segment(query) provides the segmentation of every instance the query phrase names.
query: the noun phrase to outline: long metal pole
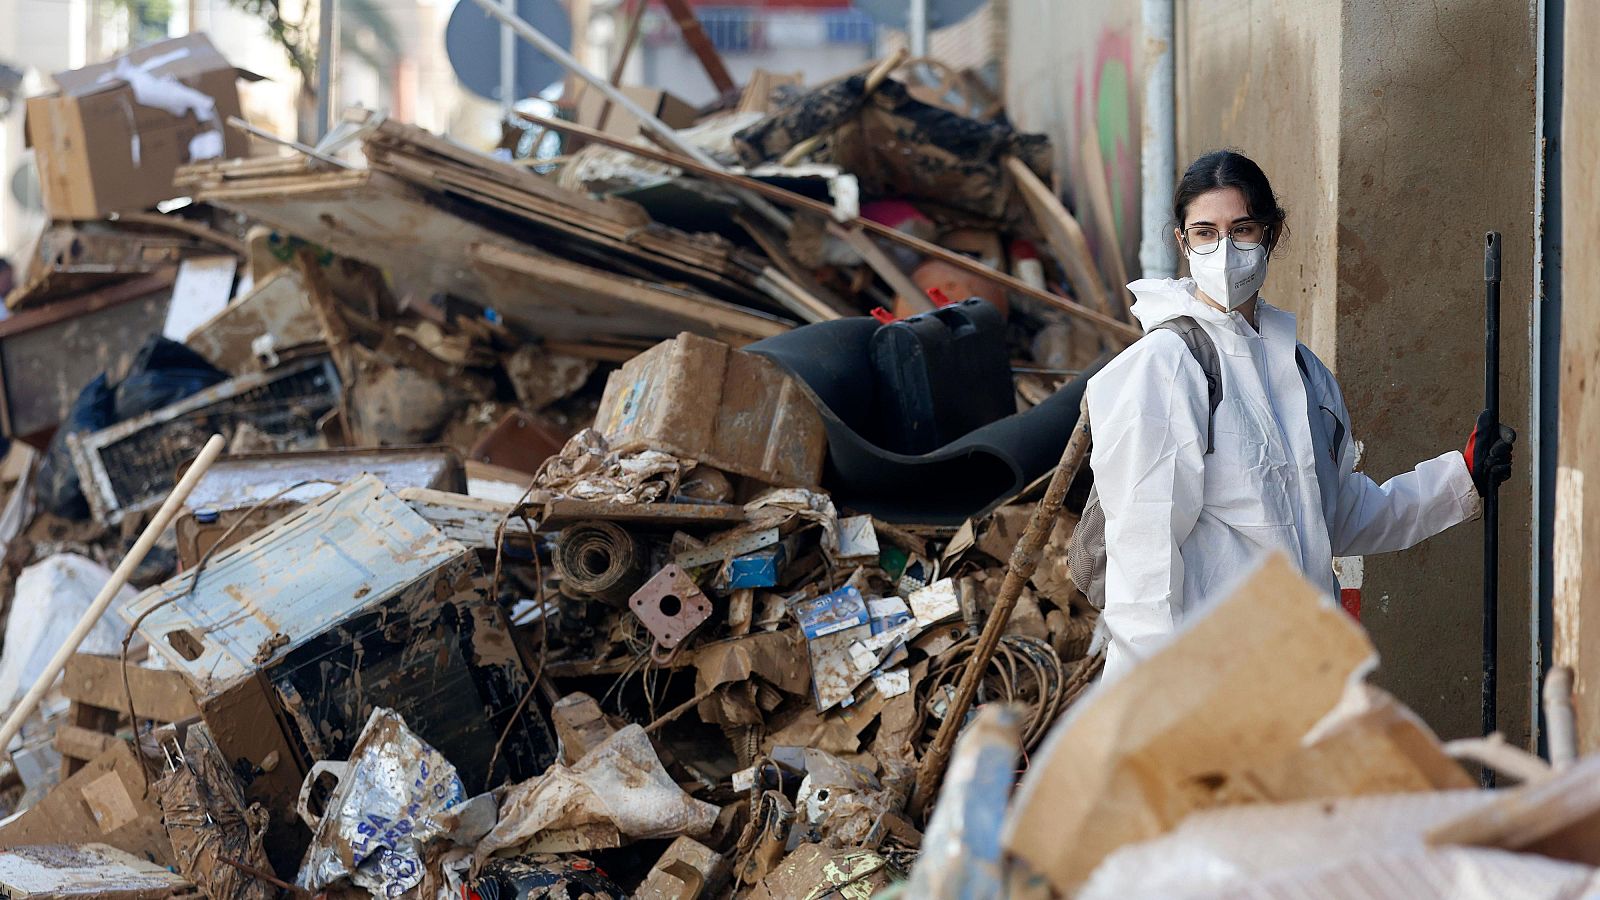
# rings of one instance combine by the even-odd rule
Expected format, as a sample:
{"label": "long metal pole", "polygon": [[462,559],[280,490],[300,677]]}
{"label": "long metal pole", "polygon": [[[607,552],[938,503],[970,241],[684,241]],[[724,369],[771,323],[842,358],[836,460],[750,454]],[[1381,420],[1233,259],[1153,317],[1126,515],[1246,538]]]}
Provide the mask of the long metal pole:
{"label": "long metal pole", "polygon": [[[1484,508],[1484,579],[1482,637],[1482,730],[1486,736],[1497,730],[1498,580],[1498,487],[1491,477],[1485,485]],[[1500,316],[1501,256],[1502,244],[1500,232],[1486,233],[1484,249],[1486,317],[1485,371],[1485,404],[1490,422],[1488,438],[1491,443],[1499,435]],[[1493,786],[1495,776],[1486,766],[1482,775],[1484,786]],[[1474,447],[1475,454],[1488,454],[1490,446],[1479,444]]]}
{"label": "long metal pole", "polygon": [[318,18],[317,78],[316,91],[317,108],[316,121],[316,136],[319,140],[328,133],[333,116],[333,74],[336,50],[336,0],[320,0]]}
{"label": "long metal pole", "polygon": [[908,21],[908,42],[912,56],[920,59],[928,55],[928,35],[927,0],[909,0]]}
{"label": "long metal pole", "polygon": [[[503,119],[509,121],[516,99],[516,34],[509,25],[502,23],[499,30],[500,90],[500,106]],[[502,7],[509,13],[515,14],[515,0],[503,0]]]}
{"label": "long metal pole", "polygon": [[224,449],[225,441],[220,435],[213,435],[97,595],[67,638],[25,695],[11,711],[0,731],[0,754],[5,753],[7,747],[92,629],[179,510],[197,483]]}

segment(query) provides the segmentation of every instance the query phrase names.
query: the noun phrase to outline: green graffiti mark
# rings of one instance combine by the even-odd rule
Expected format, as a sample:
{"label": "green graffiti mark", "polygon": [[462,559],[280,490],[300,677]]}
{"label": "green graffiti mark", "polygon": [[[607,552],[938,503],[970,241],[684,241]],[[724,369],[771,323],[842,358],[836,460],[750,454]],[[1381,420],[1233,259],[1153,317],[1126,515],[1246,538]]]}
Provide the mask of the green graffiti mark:
{"label": "green graffiti mark", "polygon": [[1124,230],[1126,214],[1125,208],[1124,181],[1120,173],[1118,146],[1129,147],[1133,145],[1130,116],[1130,80],[1127,66],[1123,59],[1112,57],[1104,60],[1098,76],[1098,93],[1096,99],[1096,118],[1101,156],[1111,170],[1108,178],[1117,234],[1127,234]]}

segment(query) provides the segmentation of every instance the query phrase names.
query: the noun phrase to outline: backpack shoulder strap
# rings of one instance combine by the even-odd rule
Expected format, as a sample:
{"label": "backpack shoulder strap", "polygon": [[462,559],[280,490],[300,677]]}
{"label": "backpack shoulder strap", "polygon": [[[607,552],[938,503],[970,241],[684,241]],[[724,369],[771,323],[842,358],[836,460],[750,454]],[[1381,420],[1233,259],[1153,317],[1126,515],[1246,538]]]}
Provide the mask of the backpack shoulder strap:
{"label": "backpack shoulder strap", "polygon": [[1162,323],[1155,328],[1173,332],[1181,338],[1204,373],[1207,381],[1207,396],[1209,411],[1206,454],[1214,451],[1215,415],[1222,396],[1220,362],[1214,342],[1197,321],[1190,316],[1179,316]]}

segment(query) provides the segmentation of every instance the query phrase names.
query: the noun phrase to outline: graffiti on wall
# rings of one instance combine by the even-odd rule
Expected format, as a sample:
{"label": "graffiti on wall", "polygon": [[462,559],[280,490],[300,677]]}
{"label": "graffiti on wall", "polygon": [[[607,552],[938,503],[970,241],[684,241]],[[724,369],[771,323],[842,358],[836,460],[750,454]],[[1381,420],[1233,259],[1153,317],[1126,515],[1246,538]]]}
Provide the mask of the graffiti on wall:
{"label": "graffiti on wall", "polygon": [[1104,29],[1098,39],[1091,58],[1079,68],[1075,89],[1074,121],[1079,139],[1092,125],[1111,200],[1115,231],[1124,240],[1124,251],[1136,245],[1140,213],[1140,182],[1136,112],[1136,95],[1134,45],[1131,30]]}

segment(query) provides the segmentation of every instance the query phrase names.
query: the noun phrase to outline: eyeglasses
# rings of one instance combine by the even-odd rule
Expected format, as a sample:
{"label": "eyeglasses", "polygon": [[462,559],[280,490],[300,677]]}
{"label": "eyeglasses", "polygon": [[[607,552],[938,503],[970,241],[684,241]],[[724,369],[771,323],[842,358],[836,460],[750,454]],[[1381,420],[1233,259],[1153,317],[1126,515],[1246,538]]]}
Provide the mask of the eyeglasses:
{"label": "eyeglasses", "polygon": [[[1228,238],[1235,248],[1242,251],[1252,250],[1264,243],[1270,232],[1270,227],[1255,221],[1243,221],[1234,224],[1228,232]],[[1184,242],[1187,248],[1200,255],[1210,254],[1222,243],[1217,227],[1206,225],[1196,225],[1184,229]]]}

